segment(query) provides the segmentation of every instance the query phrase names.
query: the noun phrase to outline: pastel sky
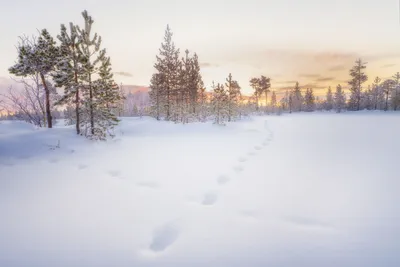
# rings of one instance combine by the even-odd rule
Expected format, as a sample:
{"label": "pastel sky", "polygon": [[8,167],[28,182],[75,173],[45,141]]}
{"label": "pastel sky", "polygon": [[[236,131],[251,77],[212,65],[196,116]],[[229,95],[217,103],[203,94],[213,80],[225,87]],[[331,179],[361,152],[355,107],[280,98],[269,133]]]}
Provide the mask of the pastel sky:
{"label": "pastel sky", "polygon": [[15,47],[19,36],[37,34],[38,29],[47,28],[54,37],[58,34],[61,23],[73,22],[82,25],[81,12],[86,8],[95,21],[94,30],[102,36],[104,46],[111,57],[116,81],[123,84],[140,85],[148,85],[153,69],[155,58],[163,38],[165,28],[168,23],[174,32],[173,40],[182,52],[187,49],[198,54],[202,67],[203,78],[208,87],[212,81],[223,82],[230,72],[239,82],[245,92],[249,92],[249,79],[253,76],[265,75],[272,78],[272,89],[281,90],[299,80],[301,85],[311,87],[322,92],[330,85],[345,84],[348,78],[348,70],[359,56],[368,63],[366,68],[371,80],[377,75],[387,79],[400,69],[400,37],[399,2],[395,0],[250,0],[243,1],[201,0],[142,0],[72,0],[68,1],[46,0],[14,0],[2,3],[0,21],[1,29],[0,56],[0,83],[5,84],[9,76],[7,69],[15,60],[17,55]]}

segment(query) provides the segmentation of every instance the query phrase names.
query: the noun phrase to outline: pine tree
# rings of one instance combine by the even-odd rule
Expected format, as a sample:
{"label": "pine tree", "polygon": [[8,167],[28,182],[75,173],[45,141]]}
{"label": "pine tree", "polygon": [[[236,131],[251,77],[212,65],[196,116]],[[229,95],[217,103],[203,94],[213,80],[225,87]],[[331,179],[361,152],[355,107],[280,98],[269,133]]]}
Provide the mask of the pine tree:
{"label": "pine tree", "polygon": [[241,96],[240,89],[241,89],[237,81],[232,79],[232,77],[231,72],[226,79],[225,87],[227,91],[227,95],[228,99],[227,102],[228,107],[227,108],[228,118],[228,122],[232,121],[238,114],[238,107],[240,103],[240,94]]}
{"label": "pine tree", "polygon": [[[180,89],[181,69],[181,63],[179,56],[180,51],[176,48],[174,43],[172,41],[172,37],[173,35],[170,28],[168,24],[165,32],[164,41],[161,45],[161,47],[159,50],[159,55],[156,56],[157,61],[154,66],[160,76],[158,79],[163,82],[159,85],[159,90],[161,90],[160,94],[152,94],[152,96],[157,95],[163,98],[162,102],[164,105],[165,112],[165,116],[166,120],[170,120],[172,115],[172,110],[178,101]],[[174,112],[175,114],[178,112]]]}
{"label": "pine tree", "polygon": [[275,112],[276,106],[277,108],[277,103],[276,92],[274,91],[272,91],[271,100],[271,107],[273,112]]}
{"label": "pine tree", "polygon": [[60,56],[59,48],[56,45],[56,43],[47,30],[43,29],[40,33],[40,35],[37,41],[26,38],[21,38],[21,43],[17,46],[18,54],[18,62],[8,69],[10,73],[21,77],[25,77],[33,75],[38,75],[39,77],[45,93],[45,105],[46,119],[48,128],[52,128],[52,122],[51,107],[50,103],[51,93],[46,80],[48,75],[53,72]]}
{"label": "pine tree", "polygon": [[118,111],[118,105],[123,97],[118,86],[113,79],[110,58],[103,53],[100,59],[101,65],[99,68],[98,74],[99,78],[93,82],[93,91],[94,129],[94,134],[93,138],[103,140],[109,135],[113,136],[112,131],[119,121],[116,114]]}
{"label": "pine tree", "polygon": [[213,81],[213,87],[212,85],[213,91],[213,96],[212,103],[214,114],[214,124],[223,125],[227,117],[227,106],[228,98],[227,93],[223,85],[219,84],[218,83],[216,87]]}
{"label": "pine tree", "polygon": [[345,95],[340,84],[338,85],[337,85],[335,94],[334,99],[334,105],[337,112],[338,113],[339,113],[345,108],[346,102],[345,104],[346,100]]}
{"label": "pine tree", "polygon": [[191,108],[191,111],[194,115],[196,112],[196,107],[198,100],[198,94],[204,87],[204,85],[200,71],[200,66],[198,58],[198,55],[195,53],[191,59],[190,80],[190,88],[189,92]]}
{"label": "pine tree", "polygon": [[307,88],[304,99],[305,99],[305,105],[306,111],[310,112],[315,110],[315,98],[313,92],[314,91],[310,88]]}
{"label": "pine tree", "polygon": [[396,111],[400,106],[400,74],[398,71],[393,77],[394,83],[395,81],[394,87],[392,91],[391,100],[391,105],[393,109],[394,110]]}
{"label": "pine tree", "polygon": [[151,115],[154,116],[159,121],[163,112],[162,110],[164,106],[164,100],[163,102],[165,96],[163,95],[164,91],[163,91],[162,87],[164,83],[162,79],[163,75],[159,73],[154,73],[152,76],[150,86],[149,97],[150,95]]}
{"label": "pine tree", "polygon": [[69,105],[74,104],[75,108],[75,114],[69,111],[70,121],[75,121],[76,130],[77,134],[80,134],[80,113],[81,93],[80,88],[83,86],[80,82],[80,77],[82,74],[82,69],[83,57],[80,52],[79,48],[80,44],[80,40],[78,35],[77,28],[73,23],[70,23],[69,34],[64,24],[61,25],[61,33],[56,37],[61,41],[60,50],[62,58],[58,63],[56,71],[53,75],[53,79],[57,87],[64,87],[64,95],[57,103],[57,105],[62,105],[66,104]]}
{"label": "pine tree", "polygon": [[260,87],[260,80],[257,78],[251,78],[250,81],[250,85],[254,90],[253,97],[254,95],[254,97],[256,108],[257,113],[259,109],[259,99],[262,93],[262,91]]}
{"label": "pine tree", "polygon": [[259,80],[261,93],[264,93],[265,95],[265,109],[266,113],[267,111],[268,93],[270,92],[271,82],[270,83],[270,78],[264,77],[266,76],[261,76]]}
{"label": "pine tree", "polygon": [[333,104],[333,96],[332,91],[330,86],[329,85],[328,90],[326,96],[326,98],[325,109],[329,111],[332,110],[334,102]]}
{"label": "pine tree", "polygon": [[363,70],[366,68],[366,63],[362,62],[361,58],[355,62],[356,64],[350,71],[350,75],[352,78],[348,83],[350,86],[350,91],[351,93],[349,103],[349,109],[352,110],[360,110],[361,101],[362,89],[362,84],[368,80],[368,77]]}
{"label": "pine tree", "polygon": [[396,83],[394,80],[390,79],[386,80],[382,83],[382,88],[385,95],[385,105],[384,109],[386,112],[389,108],[389,95],[391,94],[395,87]]}
{"label": "pine tree", "polygon": [[372,86],[372,95],[373,109],[376,109],[374,110],[380,109],[382,98],[383,100],[383,91],[380,84],[381,83],[381,79],[378,77],[376,77]]}
{"label": "pine tree", "polygon": [[198,96],[198,105],[197,103],[198,108],[197,111],[199,119],[201,122],[205,122],[208,116],[208,103],[207,98],[206,89],[203,85],[203,87],[199,89]]}
{"label": "pine tree", "polygon": [[304,100],[302,95],[300,87],[298,82],[296,82],[295,87],[293,90],[293,92],[290,97],[291,99],[291,104],[293,111],[302,111],[302,108]]}

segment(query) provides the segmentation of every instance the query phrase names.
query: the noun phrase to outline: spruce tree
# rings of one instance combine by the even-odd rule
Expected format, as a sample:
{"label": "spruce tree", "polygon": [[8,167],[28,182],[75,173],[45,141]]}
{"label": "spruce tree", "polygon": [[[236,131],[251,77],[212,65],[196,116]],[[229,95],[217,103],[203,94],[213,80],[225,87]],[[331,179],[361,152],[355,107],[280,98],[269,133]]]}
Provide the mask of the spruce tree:
{"label": "spruce tree", "polygon": [[213,94],[212,103],[214,114],[214,124],[223,125],[227,117],[227,108],[228,98],[227,93],[223,85],[222,85],[218,83],[216,87],[213,81],[213,87],[212,85],[213,90]]}
{"label": "spruce tree", "polygon": [[383,92],[382,88],[381,87],[381,79],[378,77],[376,77],[372,86],[372,95],[373,109],[375,110],[380,109],[381,103],[380,103],[383,98],[382,94]]}
{"label": "spruce tree", "polygon": [[237,81],[232,79],[232,77],[231,72],[226,79],[225,87],[227,91],[227,95],[228,99],[227,102],[227,110],[228,122],[232,121],[238,114],[238,110],[240,102],[240,95],[241,97],[240,89],[241,89]]}
{"label": "spruce tree", "polygon": [[393,90],[394,90],[396,83],[393,79],[387,79],[389,80],[385,80],[382,84],[382,88],[385,95],[385,104],[384,109],[386,112],[389,108],[389,97]]}
{"label": "spruce tree", "polygon": [[271,100],[271,107],[273,112],[275,112],[275,110],[277,106],[277,100],[275,91],[272,91]]}
{"label": "spruce tree", "polygon": [[329,85],[326,96],[325,109],[329,111],[332,110],[334,102],[333,100],[333,96],[332,91],[330,86]]}
{"label": "spruce tree", "polygon": [[60,57],[60,53],[55,41],[46,29],[43,29],[40,33],[38,40],[29,40],[29,38],[21,38],[21,43],[19,43],[17,47],[18,55],[18,59],[17,63],[8,69],[10,73],[20,77],[35,76],[39,76],[41,84],[43,87],[45,94],[45,103],[46,121],[48,128],[52,128],[52,120],[50,98],[51,100],[51,91],[47,82],[46,81],[47,77],[55,70],[55,67]]}
{"label": "spruce tree", "polygon": [[304,99],[305,99],[305,105],[306,111],[310,112],[315,110],[315,98],[313,92],[314,91],[310,88],[307,88]]}
{"label": "spruce tree", "polygon": [[392,77],[394,81],[394,87],[392,91],[391,100],[391,105],[393,109],[394,110],[396,111],[400,106],[400,73],[398,72]]}
{"label": "spruce tree", "polygon": [[164,41],[161,45],[161,47],[159,50],[159,55],[155,56],[157,61],[154,66],[157,72],[161,77],[158,78],[163,82],[160,86],[161,91],[163,91],[159,95],[163,97],[163,101],[165,112],[165,117],[167,121],[171,119],[173,105],[178,101],[179,93],[180,89],[181,69],[181,62],[179,56],[180,51],[176,48],[174,43],[172,41],[172,37],[173,35],[168,24],[165,32]]}
{"label": "spruce tree", "polygon": [[345,95],[340,84],[338,85],[337,85],[335,94],[334,99],[334,105],[337,112],[338,113],[340,113],[345,107],[346,103]]}
{"label": "spruce tree", "polygon": [[365,74],[364,70],[366,67],[366,63],[365,63],[361,61],[363,60],[359,59],[354,63],[356,63],[350,71],[350,75],[352,78],[348,83],[350,86],[350,91],[351,93],[349,103],[349,109],[352,110],[360,110],[361,105],[362,85],[364,83],[368,80],[368,76]]}
{"label": "spruce tree", "polygon": [[155,117],[158,120],[160,120],[163,112],[164,103],[163,101],[165,96],[162,94],[166,91],[163,91],[163,87],[164,83],[162,79],[163,75],[159,73],[154,73],[152,76],[150,85],[150,89],[149,93],[151,110],[151,115]]}
{"label": "spruce tree", "polygon": [[118,86],[113,79],[110,58],[105,55],[105,49],[99,60],[101,64],[98,70],[98,74],[99,78],[93,82],[93,98],[92,102],[94,117],[93,119],[94,123],[94,133],[92,138],[101,140],[105,140],[108,135],[113,136],[112,131],[119,121],[117,117],[118,105],[123,97]]}
{"label": "spruce tree", "polygon": [[294,112],[295,111],[302,111],[302,110],[304,99],[302,95],[300,87],[298,82],[296,82],[295,87],[293,90],[293,93],[290,95],[291,103],[292,101],[291,106]]}

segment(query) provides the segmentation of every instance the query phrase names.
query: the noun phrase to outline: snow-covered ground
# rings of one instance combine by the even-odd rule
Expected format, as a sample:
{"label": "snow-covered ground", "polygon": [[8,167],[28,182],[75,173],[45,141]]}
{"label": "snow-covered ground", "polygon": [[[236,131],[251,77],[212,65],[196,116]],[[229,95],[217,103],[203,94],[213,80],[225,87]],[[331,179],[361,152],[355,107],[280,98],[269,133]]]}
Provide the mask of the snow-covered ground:
{"label": "snow-covered ground", "polygon": [[309,267],[400,266],[400,176],[399,172],[400,132],[400,113],[349,112],[344,114],[322,113],[258,117],[220,127],[209,124],[176,125],[168,122],[157,122],[149,118],[125,118],[117,130],[118,138],[107,143],[96,143],[74,136],[74,128],[58,127],[51,130],[42,129],[36,130],[24,123],[12,122],[0,122],[0,266],[8,267],[17,266],[128,266],[193,267],[278,266]]}

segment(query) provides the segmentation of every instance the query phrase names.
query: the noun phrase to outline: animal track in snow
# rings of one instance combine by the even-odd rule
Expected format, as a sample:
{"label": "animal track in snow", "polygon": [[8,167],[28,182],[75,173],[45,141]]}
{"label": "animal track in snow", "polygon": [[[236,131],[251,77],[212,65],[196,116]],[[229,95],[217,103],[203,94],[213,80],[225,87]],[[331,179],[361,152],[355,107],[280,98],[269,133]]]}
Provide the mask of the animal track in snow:
{"label": "animal track in snow", "polygon": [[112,170],[108,171],[108,174],[113,177],[117,177],[121,175],[121,172],[117,170]]}
{"label": "animal track in snow", "polygon": [[257,154],[253,151],[249,152],[248,151],[248,155],[250,156],[254,156]]}
{"label": "animal track in snow", "polygon": [[216,203],[218,199],[218,195],[215,193],[210,192],[205,194],[202,201],[202,205],[210,206],[215,204]]}
{"label": "animal track in snow", "polygon": [[78,167],[79,170],[82,170],[87,168],[88,166],[84,164],[79,164]]}
{"label": "animal track in snow", "polygon": [[227,176],[225,175],[221,175],[217,178],[217,182],[219,185],[223,185],[229,182],[230,180],[231,179]]}
{"label": "animal track in snow", "polygon": [[239,157],[238,161],[241,162],[246,162],[247,160],[247,158],[242,156],[243,157]]}
{"label": "animal track in snow", "polygon": [[154,189],[157,188],[158,188],[158,184],[154,182],[148,181],[144,181],[142,182],[138,182],[137,185],[141,187],[145,187]]}
{"label": "animal track in snow", "polygon": [[243,171],[245,169],[242,167],[243,166],[237,165],[233,167],[233,170],[238,173]]}
{"label": "animal track in snow", "polygon": [[257,150],[261,150],[263,148],[260,146],[255,146],[254,149]]}
{"label": "animal track in snow", "polygon": [[168,248],[170,246],[176,241],[179,236],[180,231],[179,230],[175,225],[170,224],[166,224],[161,227],[157,229],[154,231],[152,241],[149,247],[153,252],[161,252]]}
{"label": "animal track in snow", "polygon": [[319,220],[305,217],[293,216],[286,216],[288,217],[284,217],[283,220],[291,224],[302,227],[313,228],[322,228],[326,229],[333,228],[330,224],[320,221]]}
{"label": "animal track in snow", "polygon": [[263,142],[262,144],[263,146],[267,146],[268,144],[268,142]]}
{"label": "animal track in snow", "polygon": [[59,160],[57,158],[53,158],[49,160],[49,163],[57,163]]}

